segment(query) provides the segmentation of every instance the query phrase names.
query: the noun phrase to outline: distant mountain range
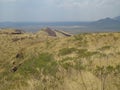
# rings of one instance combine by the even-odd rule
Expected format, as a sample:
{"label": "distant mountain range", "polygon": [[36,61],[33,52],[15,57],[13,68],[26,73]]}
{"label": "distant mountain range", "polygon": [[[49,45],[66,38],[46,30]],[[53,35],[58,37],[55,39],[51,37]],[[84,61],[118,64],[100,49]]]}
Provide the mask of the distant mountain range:
{"label": "distant mountain range", "polygon": [[92,22],[87,25],[88,27],[95,28],[108,29],[120,29],[120,23],[119,18],[113,18],[113,19],[108,17],[108,18],[101,19],[97,21]]}
{"label": "distant mountain range", "polygon": [[109,17],[95,21],[89,22],[0,22],[0,28],[14,28],[23,29],[27,31],[34,31],[32,32],[39,30],[40,28],[51,27],[56,29],[58,28],[59,30],[59,28],[63,30],[66,30],[67,27],[69,30],[74,30],[76,29],[75,25],[76,27],[77,25],[77,30],[81,30],[85,31],[92,30],[96,31],[103,30],[103,29],[106,30],[113,30],[120,31],[120,16],[118,16],[114,18],[109,18]]}
{"label": "distant mountain range", "polygon": [[113,19],[120,21],[120,16],[118,16]]}

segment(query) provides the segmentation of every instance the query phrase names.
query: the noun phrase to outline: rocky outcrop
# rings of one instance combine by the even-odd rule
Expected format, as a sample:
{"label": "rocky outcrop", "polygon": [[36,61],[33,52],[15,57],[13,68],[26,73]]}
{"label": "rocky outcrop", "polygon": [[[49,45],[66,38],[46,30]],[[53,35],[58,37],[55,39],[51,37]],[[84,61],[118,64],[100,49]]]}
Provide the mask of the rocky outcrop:
{"label": "rocky outcrop", "polygon": [[22,30],[16,29],[15,32],[10,33],[12,34],[22,34],[26,33]]}
{"label": "rocky outcrop", "polygon": [[60,33],[68,37],[72,36],[73,35],[63,32],[64,31],[55,30],[55,31]]}
{"label": "rocky outcrop", "polygon": [[56,31],[51,30],[53,29],[47,28],[43,31],[48,32],[46,33],[50,36],[56,37],[57,36],[55,32]]}
{"label": "rocky outcrop", "polygon": [[0,34],[24,34],[25,32],[25,31],[18,29],[11,29],[3,28],[5,29],[0,29]]}

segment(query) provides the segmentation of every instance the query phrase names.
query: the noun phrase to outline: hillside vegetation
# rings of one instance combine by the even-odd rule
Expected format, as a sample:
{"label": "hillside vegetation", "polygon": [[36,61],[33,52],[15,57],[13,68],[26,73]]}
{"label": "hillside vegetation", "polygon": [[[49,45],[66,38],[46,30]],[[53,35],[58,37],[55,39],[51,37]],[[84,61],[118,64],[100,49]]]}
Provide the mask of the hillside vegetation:
{"label": "hillside vegetation", "polygon": [[30,33],[20,32],[20,30],[14,30],[8,29],[4,30],[0,30],[0,90],[120,90],[120,33],[115,32],[107,33],[86,33],[75,35],[71,35],[62,31],[52,30],[48,28],[40,31],[36,33]]}

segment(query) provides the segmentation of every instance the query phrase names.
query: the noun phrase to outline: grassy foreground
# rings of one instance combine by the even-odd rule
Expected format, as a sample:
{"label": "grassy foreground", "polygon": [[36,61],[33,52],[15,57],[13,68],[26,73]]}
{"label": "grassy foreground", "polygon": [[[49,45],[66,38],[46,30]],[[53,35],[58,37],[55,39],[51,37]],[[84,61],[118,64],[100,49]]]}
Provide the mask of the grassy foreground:
{"label": "grassy foreground", "polygon": [[30,33],[20,33],[22,34],[11,33],[9,29],[6,34],[2,32],[4,31],[0,31],[0,90],[120,90],[120,33],[87,33],[75,35],[69,37],[65,37],[65,36],[56,32],[54,33],[57,33],[55,37],[53,36],[49,36],[44,30],[40,32],[34,34]]}

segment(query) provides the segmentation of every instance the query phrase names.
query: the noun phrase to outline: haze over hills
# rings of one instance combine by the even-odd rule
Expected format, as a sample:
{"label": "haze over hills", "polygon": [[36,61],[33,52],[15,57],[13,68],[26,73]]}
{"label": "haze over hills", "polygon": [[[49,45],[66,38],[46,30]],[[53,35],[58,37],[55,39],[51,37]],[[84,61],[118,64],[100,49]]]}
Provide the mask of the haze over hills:
{"label": "haze over hills", "polygon": [[96,21],[88,22],[1,22],[0,24],[0,28],[13,28],[22,29],[29,32],[35,32],[39,30],[41,28],[49,27],[54,29],[63,30],[74,33],[81,32],[104,32],[108,31],[106,32],[111,31],[120,31],[120,16],[113,18],[109,18],[109,17],[101,19]]}
{"label": "haze over hills", "polygon": [[116,20],[118,19],[107,18],[103,18],[105,19],[101,19],[97,21],[93,22],[88,25],[88,27],[94,27],[92,28],[96,27],[95,28],[108,29],[120,29],[120,21]]}
{"label": "haze over hills", "polygon": [[118,16],[113,19],[120,21],[120,16]]}

